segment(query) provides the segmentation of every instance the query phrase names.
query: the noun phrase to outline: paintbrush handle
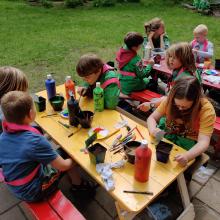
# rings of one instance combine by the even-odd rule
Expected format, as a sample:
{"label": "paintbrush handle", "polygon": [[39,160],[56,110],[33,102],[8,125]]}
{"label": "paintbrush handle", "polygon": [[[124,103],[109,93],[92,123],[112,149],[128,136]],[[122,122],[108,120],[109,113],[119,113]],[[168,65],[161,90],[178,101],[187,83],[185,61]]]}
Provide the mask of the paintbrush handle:
{"label": "paintbrush handle", "polygon": [[141,191],[131,191],[125,190],[122,192],[126,193],[130,193],[139,194],[152,195],[153,195],[153,192]]}

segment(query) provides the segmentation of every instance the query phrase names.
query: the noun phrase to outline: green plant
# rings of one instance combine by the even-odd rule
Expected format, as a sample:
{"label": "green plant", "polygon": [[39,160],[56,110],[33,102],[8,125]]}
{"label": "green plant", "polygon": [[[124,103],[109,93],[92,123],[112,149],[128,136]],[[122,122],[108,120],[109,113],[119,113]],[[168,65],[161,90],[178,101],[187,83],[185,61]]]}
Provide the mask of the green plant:
{"label": "green plant", "polygon": [[137,3],[141,1],[139,0],[127,0],[127,2],[137,2]]}
{"label": "green plant", "polygon": [[43,6],[46,8],[50,8],[54,6],[53,5],[51,1],[49,0],[40,0],[40,2],[42,5]]}
{"label": "green plant", "polygon": [[96,7],[101,7],[99,6],[106,7],[114,6],[116,2],[115,0],[94,0],[93,2],[93,6]]}
{"label": "green plant", "polygon": [[83,4],[83,0],[65,0],[65,3],[66,7],[70,8],[74,8],[78,6],[82,6]]}

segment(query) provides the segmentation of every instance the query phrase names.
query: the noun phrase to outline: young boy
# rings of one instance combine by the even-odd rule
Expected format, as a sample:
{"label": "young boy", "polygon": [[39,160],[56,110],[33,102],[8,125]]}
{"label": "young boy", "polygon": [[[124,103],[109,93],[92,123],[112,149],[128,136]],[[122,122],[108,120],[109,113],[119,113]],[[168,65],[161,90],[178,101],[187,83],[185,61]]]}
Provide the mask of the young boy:
{"label": "young boy", "polygon": [[71,159],[63,159],[57,152],[53,150],[50,144],[44,136],[36,129],[29,125],[34,121],[36,114],[32,98],[28,93],[19,91],[11,91],[4,95],[1,100],[1,106],[5,119],[3,122],[3,132],[0,138],[0,166],[2,166],[5,181],[9,188],[15,195],[19,199],[27,201],[39,201],[53,193],[57,188],[60,176],[60,172],[69,171],[72,184],[76,188],[80,190],[80,186],[84,185],[78,173],[73,171],[76,166],[75,162]]}
{"label": "young boy", "polygon": [[194,36],[194,40],[191,43],[192,49],[193,47],[193,52],[195,57],[196,63],[205,63],[203,62],[207,59],[208,60],[212,58],[213,56],[213,44],[207,39],[208,29],[206,25],[202,24],[200,24],[195,28],[193,32]]}
{"label": "young boy", "polygon": [[136,32],[130,32],[125,36],[124,41],[125,44],[122,48],[121,47],[117,53],[116,61],[118,62],[118,65],[120,76],[121,91],[124,95],[128,95],[132,92],[135,91],[145,90],[149,81],[146,77],[148,77],[154,63],[153,60],[150,60],[148,65],[145,66],[143,65],[141,57],[137,54],[138,50],[142,47],[143,41],[144,39],[142,35]]}
{"label": "young boy", "polygon": [[82,77],[85,82],[84,86],[80,86],[77,91],[79,95],[92,97],[93,95],[93,90],[96,86],[96,82],[100,82],[102,87],[104,91],[104,107],[108,109],[115,109],[117,105],[119,100],[120,90],[120,84],[119,80],[118,75],[114,70],[114,68],[106,64],[98,57],[94,54],[86,54],[81,57],[76,67],[76,70],[79,76]]}

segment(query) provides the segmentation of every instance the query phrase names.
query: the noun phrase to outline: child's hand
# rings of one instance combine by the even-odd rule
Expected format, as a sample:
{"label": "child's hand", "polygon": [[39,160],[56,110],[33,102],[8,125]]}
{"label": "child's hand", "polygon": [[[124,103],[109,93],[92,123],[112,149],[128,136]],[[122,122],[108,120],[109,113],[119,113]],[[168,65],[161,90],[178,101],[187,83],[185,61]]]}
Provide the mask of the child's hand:
{"label": "child's hand", "polygon": [[152,58],[146,62],[148,63],[146,64],[153,66],[155,63],[153,58]]}
{"label": "child's hand", "polygon": [[145,112],[149,111],[151,107],[150,108],[150,103],[152,102],[146,102],[144,103],[143,103],[138,106],[137,105],[137,109],[141,110],[141,111]]}
{"label": "child's hand", "polygon": [[85,96],[85,94],[87,89],[88,88],[84,87],[79,86],[77,89],[77,93],[81,96]]}
{"label": "child's hand", "polygon": [[149,36],[148,34],[148,38],[152,39],[153,35],[154,37],[155,32],[154,31],[150,31]]}
{"label": "child's hand", "polygon": [[193,54],[197,54],[198,53],[198,49],[194,48],[195,49],[192,49]]}
{"label": "child's hand", "polygon": [[174,157],[174,161],[176,161],[182,166],[186,166],[188,162],[188,159],[186,154],[179,154]]}

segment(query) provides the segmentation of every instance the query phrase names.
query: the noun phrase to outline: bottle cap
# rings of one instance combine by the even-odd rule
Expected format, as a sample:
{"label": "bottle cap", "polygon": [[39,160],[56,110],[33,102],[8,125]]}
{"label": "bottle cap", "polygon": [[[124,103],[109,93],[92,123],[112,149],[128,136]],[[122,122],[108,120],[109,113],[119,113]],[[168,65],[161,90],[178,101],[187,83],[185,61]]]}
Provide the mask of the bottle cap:
{"label": "bottle cap", "polygon": [[48,74],[47,77],[47,79],[52,79],[52,75],[50,74]]}
{"label": "bottle cap", "polygon": [[66,80],[72,79],[71,78],[71,76],[66,76]]}
{"label": "bottle cap", "polygon": [[144,140],[141,141],[141,146],[143,147],[147,147],[148,141],[144,139]]}
{"label": "bottle cap", "polygon": [[96,87],[100,87],[100,82],[96,82]]}

